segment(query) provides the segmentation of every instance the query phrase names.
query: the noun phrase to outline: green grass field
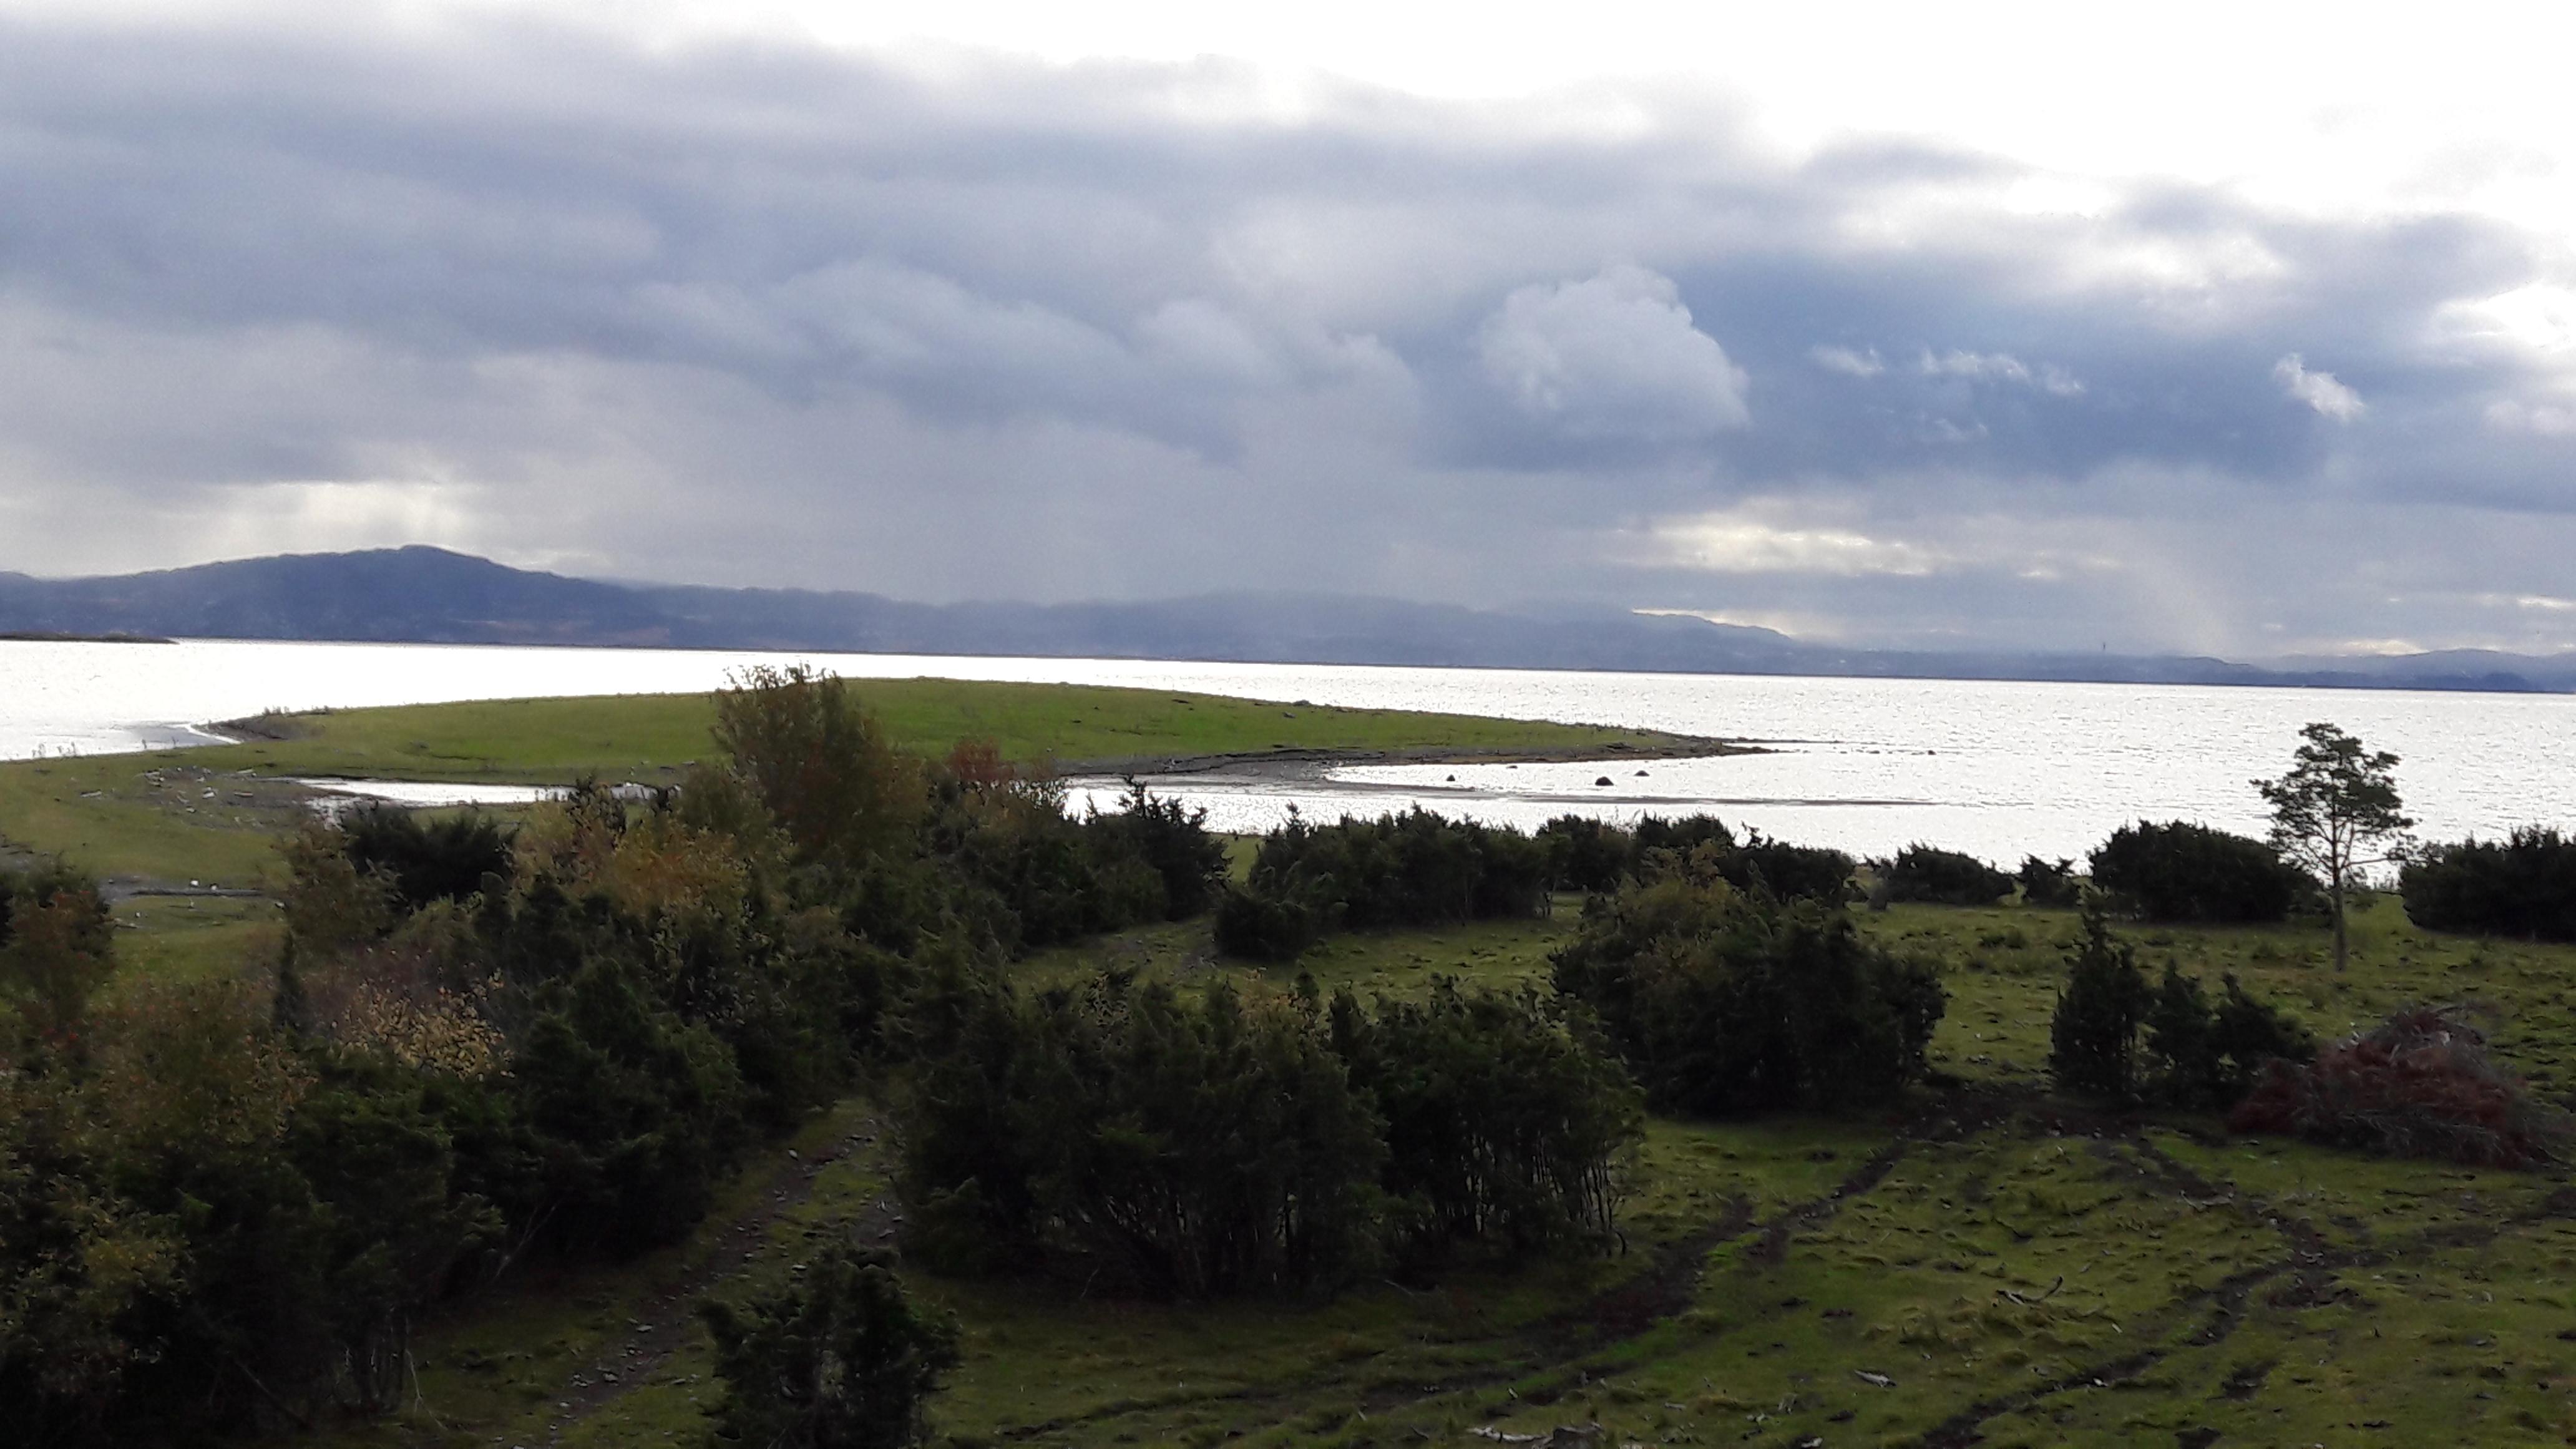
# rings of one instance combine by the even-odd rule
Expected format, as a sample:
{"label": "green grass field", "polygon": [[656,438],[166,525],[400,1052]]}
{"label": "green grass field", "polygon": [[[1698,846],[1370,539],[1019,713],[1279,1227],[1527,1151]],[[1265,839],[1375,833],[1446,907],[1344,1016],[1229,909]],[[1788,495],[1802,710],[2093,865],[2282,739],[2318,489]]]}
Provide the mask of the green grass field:
{"label": "green grass field", "polygon": [[[1706,743],[1655,732],[1441,714],[1334,708],[1114,687],[914,679],[851,681],[849,686],[899,745],[936,755],[967,737],[992,739],[1007,759],[1081,765],[1290,750],[1566,756],[1706,752]],[[294,737],[258,751],[294,773],[441,780],[559,783],[586,771],[624,780],[667,776],[706,754],[715,712],[710,695],[662,695],[461,703],[333,712],[292,717]]]}

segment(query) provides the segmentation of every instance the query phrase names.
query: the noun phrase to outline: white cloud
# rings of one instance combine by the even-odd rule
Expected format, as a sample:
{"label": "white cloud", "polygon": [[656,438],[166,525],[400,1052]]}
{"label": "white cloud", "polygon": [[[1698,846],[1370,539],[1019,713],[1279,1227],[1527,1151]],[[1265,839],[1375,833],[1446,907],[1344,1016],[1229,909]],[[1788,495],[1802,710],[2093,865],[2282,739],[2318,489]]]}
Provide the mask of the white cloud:
{"label": "white cloud", "polygon": [[1828,371],[1865,379],[1881,375],[1887,370],[1874,347],[1860,352],[1847,347],[1819,345],[1809,349],[1807,355],[1812,362]]}
{"label": "white cloud", "polygon": [[2532,404],[2514,400],[2501,400],[2489,405],[2483,412],[2489,426],[2502,431],[2523,432],[2553,437],[2576,435],[2576,407],[2554,404]]}
{"label": "white cloud", "polygon": [[1974,380],[2006,382],[2037,387],[2051,395],[2063,397],[2079,396],[2086,390],[2083,383],[2058,365],[2045,363],[2035,369],[2008,353],[1983,354],[1955,349],[1939,356],[1924,350],[1918,361],[1918,370],[1926,376],[1955,376]]}
{"label": "white cloud", "polygon": [[1693,439],[1749,424],[1745,372],[1730,361],[1718,341],[1697,328],[1669,278],[1641,268],[1617,264],[1584,281],[1526,286],[1511,293],[1480,330],[1479,353],[1487,377],[1527,416],[1552,422],[1567,436],[1665,441]]}
{"label": "white cloud", "polygon": [[1648,552],[1650,561],[1666,566],[1722,573],[1789,573],[1849,577],[1869,575],[1925,576],[1934,573],[1947,561],[1941,554],[1905,541],[1875,538],[1849,529],[1826,526],[1779,526],[1736,510],[1661,520],[1652,527]]}
{"label": "white cloud", "polygon": [[2472,302],[2457,302],[2446,305],[2437,315],[2437,320],[2466,335],[2508,341],[2539,352],[2561,352],[2576,347],[2576,290],[2548,283],[2534,283]]}
{"label": "white cloud", "polygon": [[2287,396],[2308,406],[2318,413],[2340,423],[2349,423],[2366,412],[2366,405],[2358,393],[2328,372],[2307,370],[2301,354],[2291,353],[2281,358],[2273,367],[2272,374]]}

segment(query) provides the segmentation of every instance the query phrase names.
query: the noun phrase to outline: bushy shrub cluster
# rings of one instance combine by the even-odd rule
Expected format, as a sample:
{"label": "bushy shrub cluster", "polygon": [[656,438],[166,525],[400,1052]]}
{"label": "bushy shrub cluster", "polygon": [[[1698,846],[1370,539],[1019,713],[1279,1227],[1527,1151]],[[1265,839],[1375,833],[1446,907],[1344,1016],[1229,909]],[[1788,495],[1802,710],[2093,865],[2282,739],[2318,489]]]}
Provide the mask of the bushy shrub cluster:
{"label": "bushy shrub cluster", "polygon": [[1203,905],[1224,858],[1195,815],[1135,791],[1119,811],[1067,818],[1058,793],[964,752],[941,765],[894,753],[833,679],[762,676],[718,699],[724,761],[641,803],[586,782],[511,832],[475,814],[435,821],[374,809],[288,837],[275,987],[130,985],[106,1014],[90,998],[113,964],[108,917],[92,885],[57,866],[0,877],[0,1400],[13,1433],[32,1443],[185,1441],[282,1424],[327,1406],[382,1410],[401,1392],[412,1324],[442,1298],[538,1261],[623,1257],[675,1239],[697,1224],[746,1142],[787,1130],[920,1033],[891,1027],[944,952],[987,962],[1015,949]]}
{"label": "bushy shrub cluster", "polygon": [[1219,981],[1195,997],[1117,974],[1028,997],[960,959],[936,975],[913,1022],[918,1061],[898,1114],[903,1193],[913,1213],[913,1250],[948,1272],[1050,1266],[1093,1282],[1158,1295],[1297,1294],[1327,1290],[1393,1259],[1415,1259],[1461,1244],[1511,1253],[1602,1242],[1610,1234],[1616,1158],[1640,1130],[1633,1090],[1617,1066],[1535,998],[1438,991],[1430,1002],[1362,1008],[1352,997],[1246,997]]}
{"label": "bushy shrub cluster", "polygon": [[2082,891],[2072,861],[2062,858],[2053,862],[2034,856],[2026,856],[2014,877],[2020,888],[2024,904],[2035,907],[2056,908],[2071,908],[2080,904]]}
{"label": "bushy shrub cluster", "polygon": [[2471,840],[2425,848],[2401,868],[2400,892],[2408,918],[2423,929],[2443,932],[2488,934],[2558,942],[2576,941],[2576,842],[2549,828],[2529,827],[2514,830],[2504,842]]}
{"label": "bushy shrub cluster", "polygon": [[1614,890],[1633,867],[1634,839],[1630,832],[1613,823],[1588,816],[1569,814],[1549,820],[1534,835],[1546,853],[1553,887],[1559,889],[1598,893]]}
{"label": "bushy shrub cluster", "polygon": [[699,1306],[716,1346],[716,1371],[726,1390],[709,1411],[715,1443],[755,1449],[898,1449],[928,1436],[927,1401],[959,1361],[957,1329],[952,1317],[912,1303],[894,1272],[891,1254],[832,1244],[813,1256],[793,1283],[742,1304],[710,1299]]}
{"label": "bushy shrub cluster", "polygon": [[2379,1026],[2332,1045],[2306,1066],[2276,1065],[2227,1119],[2231,1131],[2287,1133],[2338,1146],[2480,1166],[2523,1167],[2559,1157],[2576,1131],[2566,1114],[2534,1102],[2522,1081],[2490,1058],[2475,1008],[2414,1006],[2399,1011]]}
{"label": "bushy shrub cluster", "polygon": [[2239,1101],[2273,1062],[2311,1059],[2315,1048],[2304,1028],[2279,1010],[2248,995],[2232,974],[2224,976],[2221,997],[2213,1003],[2199,979],[2185,976],[2170,962],[2153,988],[2137,964],[2133,947],[2113,936],[2100,912],[2086,912],[2082,938],[2068,954],[2068,975],[2052,1017],[2050,1069],[2058,1089],[2110,1101],[2137,1097],[2187,1109],[2218,1109]]}
{"label": "bushy shrub cluster", "polygon": [[1204,911],[1223,877],[1224,846],[1204,829],[1204,811],[1192,811],[1133,786],[1117,812],[1067,815],[1061,785],[1005,772],[998,778],[934,767],[928,774],[929,789],[922,850],[913,870],[917,892],[938,903],[931,916],[969,920],[1008,951],[1041,948],[1142,924],[1182,918]]}
{"label": "bushy shrub cluster", "polygon": [[512,841],[498,821],[477,811],[427,821],[413,811],[370,801],[341,815],[339,847],[358,874],[381,873],[388,879],[400,908],[412,912],[440,900],[462,902],[485,890],[487,878],[507,879],[512,869]]}
{"label": "bushy shrub cluster", "polygon": [[1846,897],[1855,862],[1842,851],[1782,843],[1750,829],[1741,843],[1722,821],[1708,814],[1674,818],[1647,815],[1628,828],[1582,816],[1565,815],[1541,825],[1535,837],[1546,850],[1555,887],[1597,894],[1616,890],[1623,881],[1670,868],[1670,862],[1695,856],[1741,890],[1765,890],[1777,898],[1837,901]]}
{"label": "bushy shrub cluster", "polygon": [[1924,1074],[1926,1046],[1946,999],[1931,965],[1898,957],[1862,937],[1842,910],[1742,890],[1718,873],[1716,849],[1705,846],[1672,869],[1589,902],[1578,937],[1553,957],[1555,985],[1591,1008],[1655,1107],[1699,1115],[1791,1107],[1838,1108],[1885,1101]]}
{"label": "bushy shrub cluster", "polygon": [[1265,836],[1246,883],[1219,908],[1216,943],[1229,954],[1269,960],[1289,959],[1321,931],[1435,924],[1543,915],[1550,901],[1547,850],[1520,831],[1451,820],[1418,807],[1404,813],[1318,825],[1297,817]]}
{"label": "bushy shrub cluster", "polygon": [[2121,828],[2090,854],[2090,874],[2095,887],[2106,894],[2111,909],[2151,921],[2217,923],[2276,922],[2317,902],[2319,888],[2311,878],[2287,862],[2269,844],[2197,824],[2178,821],[2161,825],[2145,822]]}
{"label": "bushy shrub cluster", "polygon": [[1723,823],[1712,816],[1698,815],[1668,820],[1650,816],[1635,825],[1629,874],[1641,878],[1675,869],[1675,862],[1692,860],[1742,891],[1766,893],[1778,899],[1838,903],[1848,898],[1855,862],[1847,853],[1827,848],[1800,846],[1772,839],[1751,828],[1740,843]]}
{"label": "bushy shrub cluster", "polygon": [[1515,994],[1463,990],[1445,977],[1421,1000],[1380,999],[1365,1009],[1348,993],[1336,993],[1329,1005],[1330,1041],[1354,1085],[1382,1122],[1388,1156],[1380,1180],[1388,1200],[1390,1242],[1407,1261],[1416,1264],[1466,1246],[1516,1256],[1601,1246],[1614,1232],[1621,1156],[1642,1129],[1638,1095],[1628,1076],[1587,1018],[1531,988]]}
{"label": "bushy shrub cluster", "polygon": [[79,1025],[91,995],[113,970],[112,921],[94,882],[54,860],[42,860],[16,870],[0,870],[0,1071],[25,1050],[76,1047]]}
{"label": "bushy shrub cluster", "polygon": [[1990,906],[2012,893],[2016,879],[1987,863],[1964,853],[1940,849],[1917,843],[1906,848],[1878,871],[1888,900],[1962,906]]}

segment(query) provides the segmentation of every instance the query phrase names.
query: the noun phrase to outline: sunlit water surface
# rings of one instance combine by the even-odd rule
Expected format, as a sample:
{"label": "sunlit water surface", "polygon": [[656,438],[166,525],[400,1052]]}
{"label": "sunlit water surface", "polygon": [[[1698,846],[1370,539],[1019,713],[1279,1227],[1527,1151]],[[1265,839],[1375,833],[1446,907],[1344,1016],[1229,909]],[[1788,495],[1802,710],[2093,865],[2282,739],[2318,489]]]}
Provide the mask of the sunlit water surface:
{"label": "sunlit water surface", "polygon": [[[0,641],[0,757],[121,751],[208,741],[200,726],[273,708],[349,707],[468,699],[710,690],[750,664],[807,661],[855,679],[917,676],[1127,685],[1319,704],[1447,711],[1653,728],[1763,743],[1773,754],[1615,764],[1345,767],[1302,780],[1187,777],[1157,784],[1209,810],[1210,824],[1235,831],[1268,828],[1294,803],[1312,817],[1424,806],[1525,827],[1571,810],[1618,819],[1706,810],[1787,839],[1883,855],[1919,839],[2012,863],[2025,853],[2077,857],[2127,820],[2185,818],[2257,834],[2263,822],[2250,779],[2283,769],[2302,723],[2325,718],[2403,756],[2399,783],[2427,838],[2495,833],[2518,823],[2576,824],[2576,696],[1269,665],[1133,661],[214,641],[159,646]],[[1115,786],[1077,781],[1076,802],[1108,798]]]}

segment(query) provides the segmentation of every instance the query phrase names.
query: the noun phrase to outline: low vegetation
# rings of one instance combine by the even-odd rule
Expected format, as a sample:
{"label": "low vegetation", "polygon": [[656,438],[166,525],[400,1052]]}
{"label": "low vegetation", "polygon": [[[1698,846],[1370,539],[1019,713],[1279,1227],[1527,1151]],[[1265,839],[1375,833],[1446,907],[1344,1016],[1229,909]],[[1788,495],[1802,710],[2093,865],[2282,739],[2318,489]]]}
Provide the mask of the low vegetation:
{"label": "low vegetation", "polygon": [[[106,905],[82,871],[41,862],[8,875],[0,959],[0,1408],[27,1443],[199,1443],[216,1433],[346,1444],[965,1444],[1559,1442],[2518,1442],[2576,1434],[2564,1169],[2569,949],[2528,938],[2434,934],[2373,899],[2354,902],[2349,972],[2334,973],[2321,921],[2167,922],[2133,895],[2084,914],[2067,863],[2024,862],[2019,899],[1854,909],[1853,862],[1690,820],[1489,832],[1424,815],[1280,833],[1233,868],[1191,813],[1146,795],[1080,818],[993,740],[914,747],[830,679],[779,675],[708,707],[733,727],[675,791],[624,799],[596,787],[513,817],[364,813],[284,840],[275,901]],[[1224,908],[1246,898],[1305,908],[1315,934],[1270,959],[1218,952]],[[2277,881],[2277,859],[2186,845]]]}
{"label": "low vegetation", "polygon": [[[1916,902],[1962,906],[1991,906],[2016,891],[2016,878],[1972,856],[1917,843],[1904,849],[1878,872],[1884,899],[1889,902]],[[2044,876],[2040,882],[2044,893],[2048,887]]]}
{"label": "low vegetation", "polygon": [[2469,840],[2421,849],[2406,862],[2400,874],[2400,889],[2408,917],[2428,931],[2576,943],[2576,843],[2550,828],[2527,827],[2514,830],[2502,841]]}
{"label": "low vegetation", "polygon": [[2194,823],[2177,821],[2159,825],[2142,821],[2117,831],[2090,855],[2090,879],[2110,909],[2147,921],[2222,924],[2278,922],[2318,900],[2317,882],[2284,860],[2272,845]]}
{"label": "low vegetation", "polygon": [[1832,1110],[1887,1103],[1923,1074],[1925,1049],[1945,1003],[1935,964],[1898,955],[1862,936],[1849,914],[1813,901],[1783,902],[1761,891],[1744,891],[1720,875],[1717,848],[1705,845],[1686,858],[1664,857],[1662,869],[1587,903],[1580,931],[1554,958],[1554,985],[1592,1010],[1659,1110],[1704,1116],[1787,1109]]}

